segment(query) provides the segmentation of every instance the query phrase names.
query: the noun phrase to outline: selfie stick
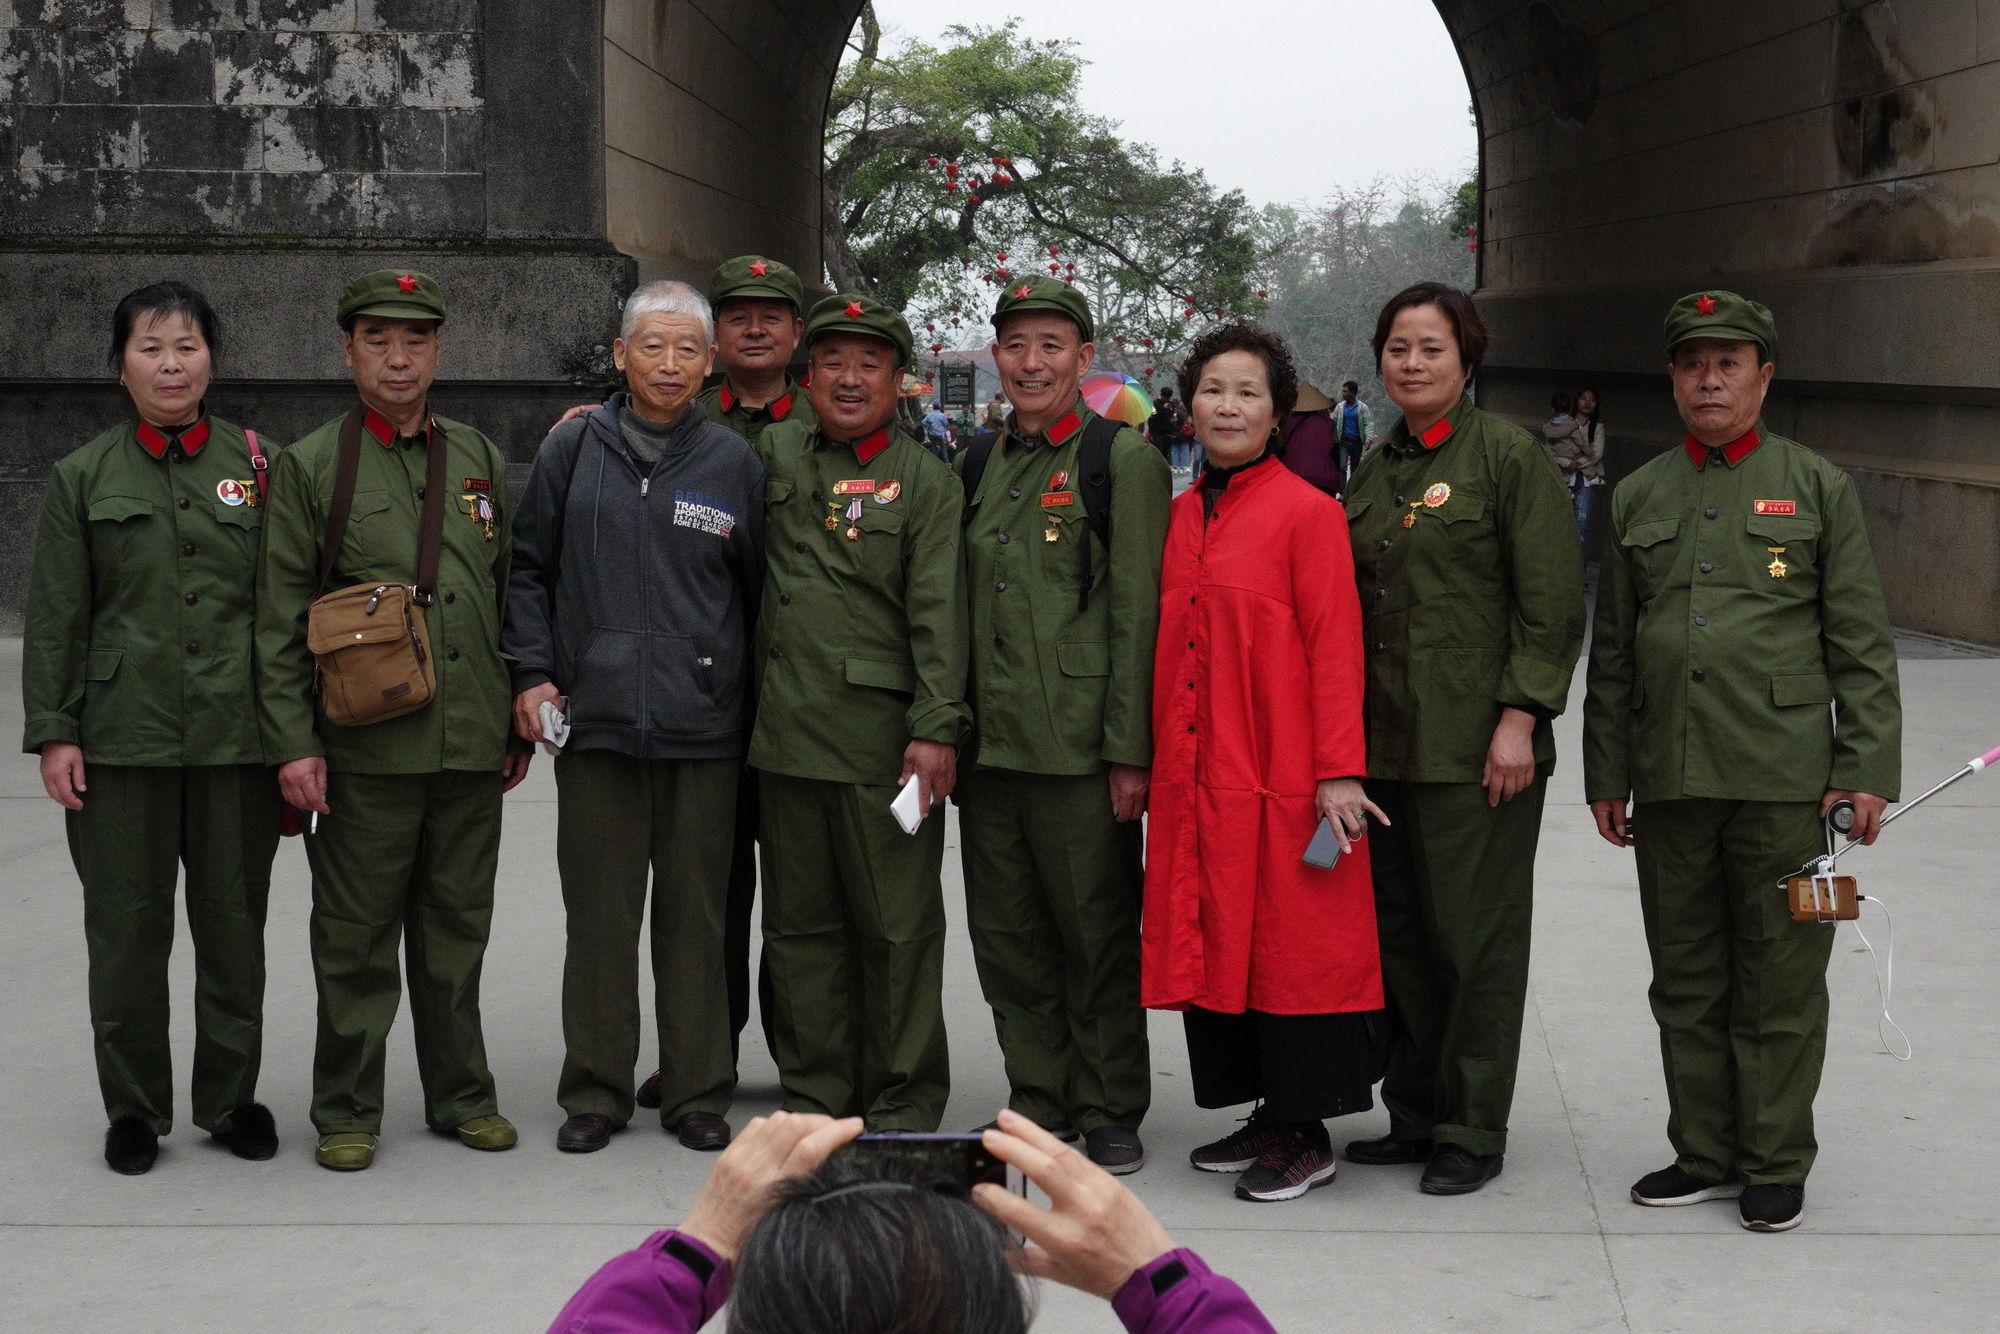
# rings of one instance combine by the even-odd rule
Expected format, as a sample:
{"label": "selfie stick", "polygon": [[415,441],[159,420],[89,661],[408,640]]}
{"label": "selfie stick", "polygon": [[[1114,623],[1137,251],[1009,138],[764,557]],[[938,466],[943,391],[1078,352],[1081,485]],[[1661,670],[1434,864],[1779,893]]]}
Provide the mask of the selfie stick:
{"label": "selfie stick", "polygon": [[[2000,745],[1969,761],[1958,771],[1924,792],[1885,815],[1880,823],[1883,827],[1918,805],[1964,778],[2000,762]],[[1835,852],[1836,857],[1857,846],[1860,840],[1852,838]]]}

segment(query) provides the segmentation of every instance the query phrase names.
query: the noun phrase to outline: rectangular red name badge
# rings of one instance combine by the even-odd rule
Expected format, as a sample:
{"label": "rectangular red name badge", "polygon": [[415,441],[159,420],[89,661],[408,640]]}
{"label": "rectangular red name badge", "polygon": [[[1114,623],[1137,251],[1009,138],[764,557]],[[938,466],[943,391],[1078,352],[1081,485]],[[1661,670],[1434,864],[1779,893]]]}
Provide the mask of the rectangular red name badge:
{"label": "rectangular red name badge", "polygon": [[873,494],[877,489],[877,483],[874,479],[838,480],[833,486],[832,490],[834,495],[858,495]]}
{"label": "rectangular red name badge", "polygon": [[1076,501],[1076,493],[1064,492],[1043,493],[1040,498],[1040,503],[1043,508],[1070,506]]}
{"label": "rectangular red name badge", "polygon": [[1753,512],[1758,515],[1796,515],[1796,502],[1789,500],[1760,500],[1754,501]]}
{"label": "rectangular red name badge", "polygon": [[491,491],[491,483],[489,479],[474,477],[463,478],[462,489],[467,491],[486,492]]}

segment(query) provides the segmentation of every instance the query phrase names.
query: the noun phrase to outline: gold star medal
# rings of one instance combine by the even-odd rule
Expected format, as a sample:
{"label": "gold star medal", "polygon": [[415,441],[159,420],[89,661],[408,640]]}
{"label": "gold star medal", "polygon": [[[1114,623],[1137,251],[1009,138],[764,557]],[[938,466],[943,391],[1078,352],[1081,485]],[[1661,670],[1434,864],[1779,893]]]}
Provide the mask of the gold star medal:
{"label": "gold star medal", "polygon": [[1766,548],[1775,557],[1766,568],[1770,577],[1774,579],[1781,579],[1786,577],[1789,571],[1788,567],[1781,558],[1787,548],[1781,546]]}

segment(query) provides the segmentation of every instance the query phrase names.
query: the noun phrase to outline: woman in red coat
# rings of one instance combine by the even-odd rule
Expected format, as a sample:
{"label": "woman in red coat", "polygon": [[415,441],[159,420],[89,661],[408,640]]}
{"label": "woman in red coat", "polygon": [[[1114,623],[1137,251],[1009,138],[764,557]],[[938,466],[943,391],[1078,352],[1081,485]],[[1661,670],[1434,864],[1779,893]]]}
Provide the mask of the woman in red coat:
{"label": "woman in red coat", "polygon": [[[1323,1119],[1369,1109],[1386,1033],[1367,843],[1364,774],[1360,616],[1343,513],[1337,503],[1276,461],[1270,445],[1297,395],[1296,373],[1282,341],[1250,326],[1224,325],[1197,339],[1178,377],[1209,467],[1174,503],[1164,559],[1154,693],[1154,738],[1143,925],[1143,1001],[1150,1008],[1183,1010],[1197,1105],[1214,1108],[1259,1101],[1243,1128],[1191,1154],[1197,1169],[1241,1174],[1235,1193],[1252,1200],[1290,1199],[1332,1181],[1336,1167]],[[1300,860],[1322,817],[1331,822],[1343,854],[1330,870]]]}

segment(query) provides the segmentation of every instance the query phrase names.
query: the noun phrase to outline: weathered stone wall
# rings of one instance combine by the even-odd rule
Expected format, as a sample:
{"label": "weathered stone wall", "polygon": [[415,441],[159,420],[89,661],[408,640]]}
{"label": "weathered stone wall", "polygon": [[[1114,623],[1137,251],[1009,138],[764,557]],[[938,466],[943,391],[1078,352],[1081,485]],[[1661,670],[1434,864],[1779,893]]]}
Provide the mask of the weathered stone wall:
{"label": "weathered stone wall", "polygon": [[0,8],[0,100],[8,103],[0,163],[10,171],[0,217],[9,233],[102,241],[115,236],[296,236],[314,239],[470,237],[484,231],[483,136],[478,0],[8,0]]}
{"label": "weathered stone wall", "polygon": [[[1665,381],[1660,321],[1675,296],[1711,285],[1745,291],[1771,304],[1779,323],[1778,382],[1767,414],[1773,427],[1824,452],[1858,476],[1894,617],[1908,627],[1991,644],[2000,636],[2000,331],[1991,314],[2000,308],[2000,4],[1992,0],[1789,0],[1728,4],[1696,0],[1437,0],[1462,54],[1479,113],[1485,189],[1479,298],[1496,335],[1483,383],[1492,405],[1527,418],[1544,416],[1549,393],[1593,381],[1604,391],[1616,452],[1633,463],[1680,438]],[[1937,570],[1952,570],[1951,593],[1940,593]]]}
{"label": "weathered stone wall", "polygon": [[210,406],[279,442],[298,437],[348,401],[333,304],[346,279],[376,267],[420,268],[441,280],[450,306],[437,408],[479,426],[524,462],[559,409],[599,387],[632,265],[605,240],[601,105],[601,34],[588,7],[497,0],[0,0],[0,442],[0,629],[18,619],[39,495],[50,464],[127,410],[103,366],[109,313],[122,293],[167,276],[192,281],[215,302],[229,338]]}

